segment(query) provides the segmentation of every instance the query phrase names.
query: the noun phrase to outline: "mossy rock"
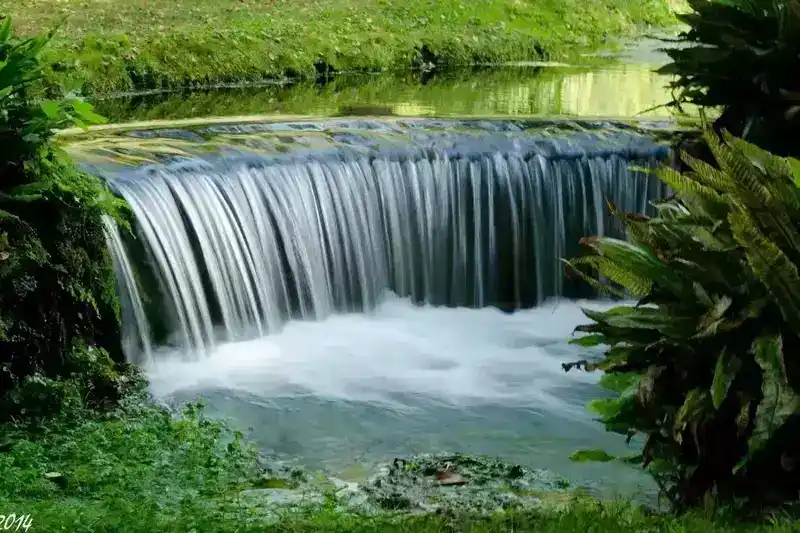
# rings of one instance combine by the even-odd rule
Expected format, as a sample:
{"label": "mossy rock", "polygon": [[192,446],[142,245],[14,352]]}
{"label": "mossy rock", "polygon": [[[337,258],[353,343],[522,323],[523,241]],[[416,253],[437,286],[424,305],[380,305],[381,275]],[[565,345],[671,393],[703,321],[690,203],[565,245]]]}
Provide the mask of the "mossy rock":
{"label": "mossy rock", "polygon": [[366,507],[381,511],[456,512],[491,513],[500,510],[538,506],[541,500],[539,494],[566,493],[568,482],[543,470],[537,470],[491,458],[458,454],[423,455],[402,459],[396,459],[377,474],[358,487],[358,491],[366,495]]}

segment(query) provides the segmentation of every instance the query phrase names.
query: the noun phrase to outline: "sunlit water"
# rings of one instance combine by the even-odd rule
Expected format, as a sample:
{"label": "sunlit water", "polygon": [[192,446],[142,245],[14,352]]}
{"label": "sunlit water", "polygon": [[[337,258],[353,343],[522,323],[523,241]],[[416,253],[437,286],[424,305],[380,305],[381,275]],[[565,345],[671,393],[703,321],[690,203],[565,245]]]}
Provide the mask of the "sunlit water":
{"label": "sunlit water", "polygon": [[373,312],[333,315],[322,321],[293,321],[277,334],[251,341],[222,344],[203,362],[183,362],[182,354],[163,353],[148,369],[154,394],[171,402],[204,397],[210,413],[226,417],[265,450],[302,458],[303,464],[347,477],[365,473],[381,462],[416,453],[456,451],[491,455],[538,468],[545,468],[606,495],[637,494],[653,488],[646,478],[623,466],[574,464],[567,458],[574,449],[604,447],[612,452],[630,452],[620,439],[606,433],[583,407],[588,399],[598,396],[595,374],[563,371],[560,363],[588,355],[585,350],[566,344],[574,326],[586,322],[579,306],[599,308],[598,302],[549,302],[537,308],[508,314],[492,309],[463,309],[420,307],[390,295]]}
{"label": "sunlit water", "polygon": [[673,117],[673,110],[662,106],[670,101],[669,77],[655,73],[653,64],[623,64],[600,67],[538,67],[522,65],[471,69],[411,75],[386,74],[378,75],[340,75],[324,83],[306,82],[180,93],[152,94],[97,102],[98,110],[115,121],[179,119],[214,116],[259,115],[367,116],[374,115],[405,117],[486,116],[500,117],[539,116],[669,119]]}

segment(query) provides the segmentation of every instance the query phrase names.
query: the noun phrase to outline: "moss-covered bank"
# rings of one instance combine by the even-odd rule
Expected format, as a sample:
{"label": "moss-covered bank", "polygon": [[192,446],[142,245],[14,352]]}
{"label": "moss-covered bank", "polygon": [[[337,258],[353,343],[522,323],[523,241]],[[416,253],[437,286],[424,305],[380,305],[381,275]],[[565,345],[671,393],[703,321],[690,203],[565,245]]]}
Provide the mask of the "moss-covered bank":
{"label": "moss-covered bank", "polygon": [[67,17],[51,50],[47,52],[45,80],[49,87],[91,95],[147,89],[254,82],[265,78],[308,77],[332,71],[379,71],[436,65],[441,67],[499,61],[563,58],[568,52],[608,44],[609,38],[628,35],[645,26],[661,26],[673,20],[666,0],[487,0],[476,2],[457,0],[315,0],[169,0],[109,1],[0,0],[0,13],[11,14],[22,33],[36,33]]}
{"label": "moss-covered bank", "polygon": [[[63,151],[51,142],[54,129],[101,121],[88,103],[75,99],[33,101],[28,91],[31,83],[40,75],[39,54],[48,41],[41,37],[19,40],[15,38],[10,24],[6,21],[0,28],[0,141],[3,149],[0,159],[0,329],[0,422],[43,412],[65,400],[64,391],[54,381],[79,375],[84,387],[82,400],[90,398],[97,404],[113,401],[116,392],[107,388],[107,375],[115,372],[109,358],[122,359],[119,343],[118,308],[113,270],[104,237],[104,216],[114,217],[121,222],[122,202],[113,197],[99,179],[79,172]],[[88,349],[89,344],[106,350]]]}

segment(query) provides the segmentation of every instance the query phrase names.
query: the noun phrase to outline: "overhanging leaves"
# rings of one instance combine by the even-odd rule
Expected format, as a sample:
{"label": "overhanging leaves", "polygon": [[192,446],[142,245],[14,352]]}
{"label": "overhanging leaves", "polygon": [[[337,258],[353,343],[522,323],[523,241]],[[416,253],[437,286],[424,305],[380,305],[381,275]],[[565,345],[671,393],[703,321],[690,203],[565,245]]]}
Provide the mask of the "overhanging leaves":
{"label": "overhanging leaves", "polygon": [[[590,267],[603,276],[592,277],[594,286],[626,286],[644,292],[637,305],[623,305],[605,311],[584,310],[591,322],[575,329],[588,335],[572,342],[579,346],[608,346],[602,359],[581,362],[579,369],[608,371],[600,383],[620,396],[595,400],[588,405],[610,431],[631,437],[638,434],[645,437],[644,464],[675,503],[692,505],[703,500],[698,496],[723,487],[732,494],[742,492],[757,500],[763,494],[746,492],[744,480],[765,474],[745,467],[753,457],[788,449],[800,449],[800,435],[790,432],[792,421],[800,412],[799,383],[790,383],[783,343],[791,334],[791,346],[799,346],[800,325],[800,193],[797,186],[800,164],[779,157],[727,135],[721,139],[708,131],[705,136],[716,161],[704,162],[693,156],[683,158],[693,170],[684,174],[669,168],[656,172],[679,193],[655,204],[658,216],[647,218],[613,212],[628,227],[633,243],[597,238],[583,240],[590,253],[574,263],[574,268]],[[769,461],[781,463],[782,457],[769,457]]]}

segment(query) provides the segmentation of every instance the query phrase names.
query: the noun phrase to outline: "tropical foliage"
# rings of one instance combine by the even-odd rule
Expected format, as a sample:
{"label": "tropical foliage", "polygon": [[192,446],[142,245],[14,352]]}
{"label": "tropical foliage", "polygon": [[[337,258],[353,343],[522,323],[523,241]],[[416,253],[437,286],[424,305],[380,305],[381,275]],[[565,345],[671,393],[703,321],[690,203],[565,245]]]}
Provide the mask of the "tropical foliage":
{"label": "tropical foliage", "polygon": [[[800,162],[781,158],[725,133],[723,140],[707,129],[704,138],[716,161],[716,167],[683,154],[690,171],[684,174],[665,166],[656,174],[678,194],[657,203],[655,217],[617,213],[627,226],[629,242],[599,237],[583,239],[590,253],[567,264],[599,289],[619,297],[639,299],[637,305],[621,305],[604,312],[584,311],[594,323],[576,328],[585,335],[572,340],[582,346],[608,345],[603,358],[569,364],[564,367],[606,372],[602,382],[620,396],[591,402],[609,430],[631,437],[644,436],[644,449],[637,458],[655,477],[667,497],[679,507],[742,497],[753,503],[774,503],[797,499],[800,488],[800,310]],[[612,459],[607,454],[583,452],[576,459]]]}
{"label": "tropical foliage", "polygon": [[800,0],[689,0],[692,11],[678,17],[689,27],[678,39],[687,46],[665,50],[673,60],[658,72],[677,76],[671,87],[676,95],[672,105],[680,107],[684,103],[721,108],[722,114],[718,120],[718,129],[723,129],[782,155],[796,153],[798,144],[792,142],[800,130],[800,71],[797,67],[800,54]]}
{"label": "tropical foliage", "polygon": [[51,36],[16,39],[12,36],[11,21],[8,17],[0,28],[0,139],[3,149],[0,159],[0,401],[0,421],[22,408],[15,405],[13,391],[26,380],[38,374],[50,378],[69,374],[73,352],[84,342],[106,346],[112,349],[117,345],[114,282],[104,242],[102,217],[107,214],[117,215],[121,206],[99,181],[76,170],[66,156],[50,142],[53,128],[74,124],[81,126],[101,120],[88,103],[75,99],[33,103],[28,94],[29,87],[42,76],[38,57]]}

